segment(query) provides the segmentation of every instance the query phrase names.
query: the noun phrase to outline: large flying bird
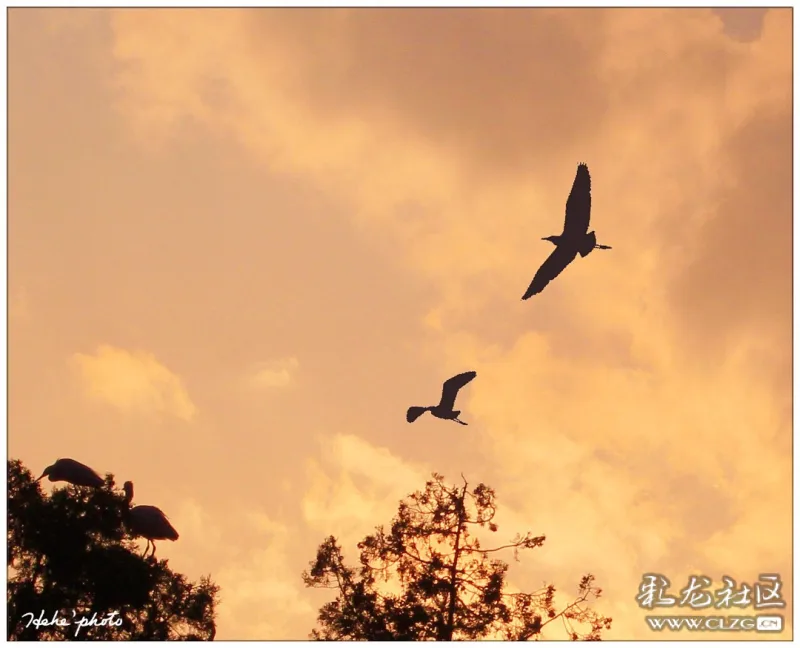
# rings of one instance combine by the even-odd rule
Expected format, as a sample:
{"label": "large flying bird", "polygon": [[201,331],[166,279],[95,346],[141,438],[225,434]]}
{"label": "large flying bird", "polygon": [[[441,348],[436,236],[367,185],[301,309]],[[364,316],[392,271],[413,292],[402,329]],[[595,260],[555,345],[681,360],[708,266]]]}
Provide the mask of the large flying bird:
{"label": "large flying bird", "polygon": [[449,379],[443,383],[442,395],[438,405],[426,407],[416,406],[409,407],[407,411],[407,421],[411,423],[421,416],[424,412],[428,411],[435,417],[446,420],[452,420],[462,425],[468,425],[459,419],[460,410],[454,410],[455,401],[459,390],[476,377],[476,371],[469,371],[457,375]]}
{"label": "large flying bird", "polygon": [[571,191],[566,204],[566,215],[562,234],[549,236],[542,239],[553,243],[557,247],[540,267],[522,298],[522,301],[542,292],[546,286],[562,272],[579,254],[583,257],[587,256],[595,249],[611,249],[610,246],[597,244],[594,230],[588,233],[591,207],[591,180],[587,164],[581,163],[578,167]]}

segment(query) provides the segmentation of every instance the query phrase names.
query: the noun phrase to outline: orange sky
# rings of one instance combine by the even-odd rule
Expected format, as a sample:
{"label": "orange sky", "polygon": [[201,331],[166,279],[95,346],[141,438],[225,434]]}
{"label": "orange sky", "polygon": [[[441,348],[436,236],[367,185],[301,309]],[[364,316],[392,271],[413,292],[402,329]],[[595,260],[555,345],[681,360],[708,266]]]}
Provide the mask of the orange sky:
{"label": "orange sky", "polygon": [[[706,10],[254,10],[60,10],[11,10],[9,57],[9,453],[36,471],[63,455],[135,482],[137,502],[161,506],[182,535],[178,543],[159,543],[159,555],[193,579],[208,573],[222,586],[217,639],[304,639],[328,593],[304,590],[300,574],[327,533],[339,536],[351,561],[357,540],[395,514],[398,499],[423,485],[431,471],[488,483],[498,491],[500,538],[528,530],[548,536],[545,546],[510,568],[511,586],[536,590],[545,579],[570,592],[584,572],[593,571],[605,593],[598,608],[615,619],[609,639],[654,638],[634,600],[643,572],[660,572],[682,586],[693,572],[752,581],[762,572],[780,572],[791,604],[791,11],[726,16]],[[593,225],[611,250],[580,259],[539,296],[519,301],[535,271],[553,248],[539,238],[561,232],[564,206],[579,160],[588,162],[593,182]],[[404,409],[436,397],[443,379],[471,368],[479,373],[459,400],[468,428],[426,417],[408,426]]]}

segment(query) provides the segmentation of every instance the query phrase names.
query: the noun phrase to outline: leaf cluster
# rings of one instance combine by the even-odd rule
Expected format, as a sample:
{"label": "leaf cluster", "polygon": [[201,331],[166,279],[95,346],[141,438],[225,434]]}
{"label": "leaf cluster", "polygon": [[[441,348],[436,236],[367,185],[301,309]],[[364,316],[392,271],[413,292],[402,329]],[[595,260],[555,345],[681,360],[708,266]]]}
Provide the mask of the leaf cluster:
{"label": "leaf cluster", "polygon": [[569,639],[599,639],[602,631],[611,627],[611,619],[595,613],[585,603],[600,596],[591,573],[583,577],[574,600],[561,610],[555,609],[555,586],[549,585],[530,593],[511,593],[505,584],[509,565],[497,556],[505,550],[518,560],[520,552],[542,547],[545,535],[519,534],[507,542],[490,548],[483,547],[475,532],[478,527],[497,534],[495,492],[485,484],[450,486],[435,472],[422,491],[417,491],[400,503],[397,515],[388,529],[381,526],[359,543],[359,567],[348,567],[336,538],[330,535],[320,546],[303,579],[307,587],[336,589],[337,598],[323,606],[318,615],[318,627],[310,635],[317,640],[469,640],[490,639],[523,640],[540,638],[542,628],[559,619]]}

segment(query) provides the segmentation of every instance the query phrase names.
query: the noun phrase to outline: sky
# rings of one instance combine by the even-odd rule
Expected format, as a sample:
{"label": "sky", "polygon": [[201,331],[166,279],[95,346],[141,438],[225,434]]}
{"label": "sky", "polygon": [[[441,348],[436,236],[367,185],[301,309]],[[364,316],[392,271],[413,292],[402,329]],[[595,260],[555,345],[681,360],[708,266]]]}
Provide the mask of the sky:
{"label": "sky", "polygon": [[[635,599],[644,573],[662,573],[680,589],[693,573],[751,583],[766,571],[781,574],[791,636],[791,348],[792,179],[791,10],[122,10],[12,9],[9,14],[9,454],[38,473],[58,457],[69,456],[136,486],[136,501],[162,507],[181,535],[177,543],[159,542],[157,554],[193,580],[208,573],[222,587],[216,639],[305,639],[330,593],[305,589],[300,576],[326,535],[335,534],[352,564],[358,541],[396,513],[398,501],[438,471],[451,483],[484,482],[497,490],[499,542],[528,530],[548,540],[509,569],[510,587],[532,591],[548,581],[570,596],[584,573],[593,572],[604,594],[594,607],[615,620],[607,639],[653,639]],[[565,204],[579,161],[589,164],[597,240],[614,248],[576,261],[539,296],[519,300],[552,245],[540,238],[561,232]],[[425,415],[410,426],[404,419],[407,406],[434,404],[444,379],[468,369],[478,374],[458,400],[467,428]],[[709,638],[681,632],[670,639]]]}

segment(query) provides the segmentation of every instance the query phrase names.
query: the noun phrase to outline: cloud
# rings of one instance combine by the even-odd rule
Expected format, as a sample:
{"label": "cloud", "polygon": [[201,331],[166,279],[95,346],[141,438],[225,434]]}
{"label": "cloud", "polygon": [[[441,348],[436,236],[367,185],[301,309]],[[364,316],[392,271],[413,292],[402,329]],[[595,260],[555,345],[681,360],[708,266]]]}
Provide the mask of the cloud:
{"label": "cloud", "polygon": [[197,410],[180,378],[159,362],[152,354],[140,351],[132,352],[107,345],[100,345],[94,354],[75,353],[72,358],[88,397],[104,402],[125,412],[135,412],[151,414],[167,414],[186,421],[193,420]]}
{"label": "cloud", "polygon": [[[377,21],[370,13],[351,10],[215,14],[214,38],[204,30],[209,15],[202,12],[115,13],[116,55],[128,64],[120,78],[120,107],[138,127],[159,130],[187,116],[233,136],[274,170],[309,175],[322,187],[354,204],[355,218],[391,228],[402,241],[414,242],[406,252],[441,289],[450,317],[470,318],[501,290],[510,290],[535,270],[528,247],[544,232],[557,229],[576,160],[588,159],[595,174],[596,211],[606,241],[614,244],[617,264],[591,259],[598,286],[619,280],[620,267],[641,266],[631,297],[653,282],[675,287],[676,308],[687,301],[682,271],[703,253],[703,241],[721,251],[719,234],[707,226],[736,180],[720,170],[720,160],[739,158],[736,132],[758,115],[790,103],[790,44],[786,12],[768,12],[761,40],[741,45],[723,35],[721,20],[709,11],[454,11],[433,9],[422,13],[390,10]],[[785,207],[768,212],[773,239],[785,229]],[[754,184],[750,189],[752,203],[772,204],[774,193]],[[219,80],[224,101],[210,100],[205,88],[211,79]],[[674,257],[676,240],[694,240],[679,259]],[[548,43],[559,46],[558,61],[541,53]],[[402,207],[420,204],[419,217],[408,218]],[[317,33],[313,47],[298,35]],[[153,50],[150,35],[160,33],[159,50]],[[553,215],[550,226],[532,214]],[[689,98],[677,105],[669,99],[681,94]],[[723,264],[708,280],[712,282],[727,268]],[[652,155],[650,142],[659,142],[659,155]],[[292,59],[292,67],[268,64]],[[569,272],[589,272],[587,263]],[[783,251],[773,264],[786,264]],[[705,294],[703,283],[690,293]],[[662,244],[667,224],[672,235]]]}
{"label": "cloud", "polygon": [[[659,571],[678,581],[697,571],[715,576],[736,572],[739,579],[752,579],[766,566],[787,576],[791,571],[791,439],[789,424],[773,404],[773,387],[747,374],[760,350],[750,342],[740,342],[719,367],[687,366],[680,356],[662,352],[675,347],[669,335],[652,315],[640,324],[630,319],[632,329],[650,333],[638,342],[633,366],[613,364],[586,354],[558,360],[562,350],[541,334],[528,334],[502,353],[467,335],[445,342],[449,357],[474,367],[483,383],[465,399],[471,418],[486,433],[485,462],[502,467],[498,495],[519,522],[527,521],[549,538],[534,563],[524,562],[514,579],[517,586],[540,576],[563,586],[585,571],[594,573],[606,594],[597,606],[615,619],[613,637],[647,637],[647,632],[632,596],[644,571]],[[607,560],[602,556],[626,556],[625,561]],[[742,448],[747,448],[747,461],[742,461]]]}
{"label": "cloud", "polygon": [[288,558],[299,530],[271,518],[263,512],[232,503],[213,514],[196,500],[185,500],[172,519],[181,534],[181,546],[172,551],[179,568],[197,573],[212,573],[212,578],[221,588],[216,637],[221,640],[298,639],[297,626],[312,628],[316,610],[307,599],[306,591],[293,562]]}
{"label": "cloud", "polygon": [[[252,539],[251,546],[262,547],[251,551],[227,563],[214,574],[221,586],[225,588],[225,605],[220,608],[220,630],[224,637],[237,640],[258,639],[298,639],[296,629],[299,622],[305,622],[310,629],[316,611],[307,599],[304,586],[288,557],[297,531],[272,520],[262,513],[248,512],[242,521]],[[231,534],[230,542],[233,546],[241,540]]]}
{"label": "cloud", "polygon": [[376,446],[352,434],[337,434],[320,440],[320,459],[308,459],[307,474],[309,485],[302,501],[304,519],[309,527],[326,535],[333,534],[343,542],[353,546],[382,521],[388,522],[396,512],[399,500],[423,486],[432,471],[428,468],[405,461],[386,448]]}
{"label": "cloud", "polygon": [[286,358],[258,364],[249,377],[249,381],[251,385],[257,388],[274,388],[285,387],[291,383],[299,367],[299,361],[294,357]]}
{"label": "cloud", "polygon": [[[349,207],[355,226],[394,243],[412,272],[436,287],[440,298],[418,316],[426,318],[442,367],[473,366],[480,376],[462,403],[486,451],[481,463],[496,470],[498,496],[522,527],[533,525],[549,537],[538,563],[520,569],[516,584],[547,578],[559,585],[592,570],[607,594],[603,604],[616,620],[610,638],[652,638],[633,599],[643,572],[659,571],[680,582],[691,568],[751,580],[761,568],[791,571],[790,273],[791,269],[791,12],[767,11],[759,39],[744,44],[728,37],[718,16],[701,10],[572,10],[393,11],[115,12],[115,55],[126,64],[119,80],[119,106],[134,128],[164,144],[185,117],[235,139],[270,171],[299,176]],[[325,461],[311,461],[303,510],[309,526],[357,540],[377,521],[391,519],[398,498],[421,486],[429,471],[347,434],[326,442]],[[559,230],[576,163],[586,159],[593,175],[593,225],[612,250],[576,262],[540,296],[523,304],[518,299],[550,248],[538,239]]]}

